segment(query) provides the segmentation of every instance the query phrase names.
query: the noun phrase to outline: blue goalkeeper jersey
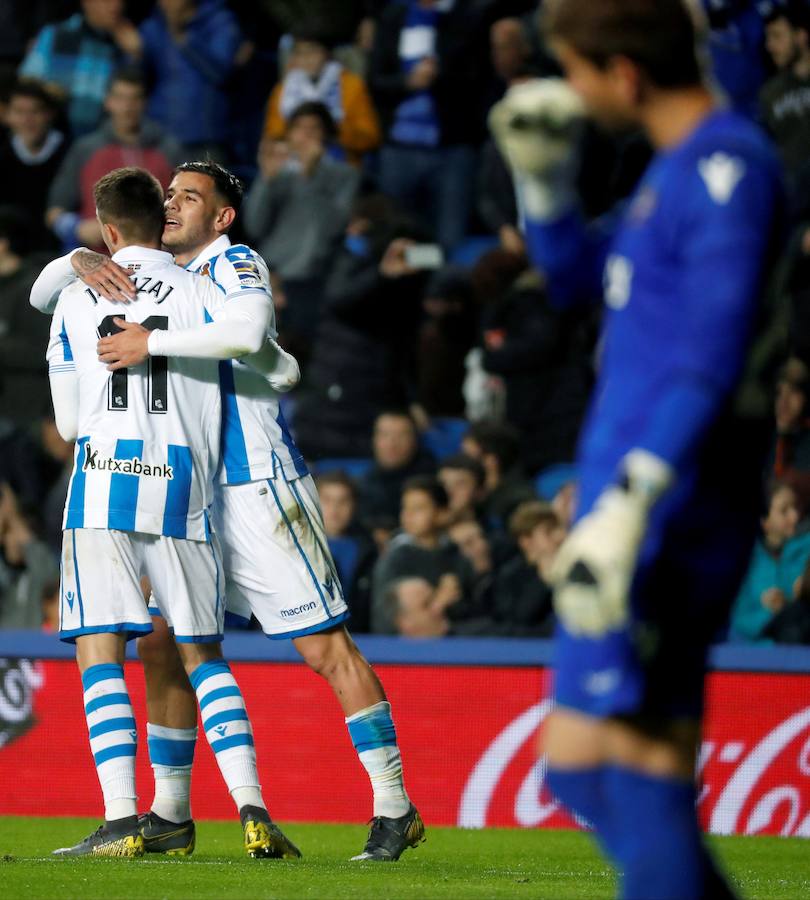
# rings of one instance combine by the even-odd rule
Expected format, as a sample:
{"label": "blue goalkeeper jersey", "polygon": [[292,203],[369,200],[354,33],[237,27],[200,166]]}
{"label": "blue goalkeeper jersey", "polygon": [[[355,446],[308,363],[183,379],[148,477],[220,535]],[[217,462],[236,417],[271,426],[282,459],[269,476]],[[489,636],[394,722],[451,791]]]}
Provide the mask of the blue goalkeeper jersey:
{"label": "blue goalkeeper jersey", "polygon": [[527,238],[533,261],[549,272],[551,294],[564,302],[595,287],[587,284],[588,274],[601,272],[606,308],[595,389],[581,435],[578,456],[580,475],[578,516],[585,514],[605,487],[618,478],[622,458],[632,448],[648,449],[674,466],[679,486],[673,494],[683,501],[705,468],[723,457],[711,445],[718,435],[717,425],[738,383],[757,319],[765,276],[781,217],[782,199],[780,168],[765,136],[746,119],[729,111],[714,111],[680,144],[655,156],[611,237],[591,244],[580,218],[572,216],[554,224],[527,223]]}

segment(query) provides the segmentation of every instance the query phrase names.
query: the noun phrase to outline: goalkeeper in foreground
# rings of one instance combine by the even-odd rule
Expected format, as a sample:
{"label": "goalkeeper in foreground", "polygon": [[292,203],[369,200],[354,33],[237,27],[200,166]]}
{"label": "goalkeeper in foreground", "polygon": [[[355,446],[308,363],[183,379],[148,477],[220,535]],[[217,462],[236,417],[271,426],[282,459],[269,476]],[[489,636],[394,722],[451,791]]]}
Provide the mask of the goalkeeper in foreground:
{"label": "goalkeeper in foreground", "polygon": [[[592,823],[599,845],[623,873],[621,893],[625,898],[687,898],[732,896],[702,842],[695,810],[695,760],[699,737],[707,647],[723,624],[745,569],[756,530],[762,457],[768,434],[761,425],[735,416],[734,398],[757,322],[759,303],[781,216],[780,174],[768,143],[751,123],[722,108],[703,81],[696,44],[697,26],[683,0],[547,0],[543,27],[568,79],[529,82],[511,89],[491,113],[491,129],[513,168],[526,218],[526,241],[534,264],[546,272],[551,299],[566,305],[597,294],[603,277],[606,306],[597,388],[580,439],[578,517],[555,565],[556,647],[556,708],[543,731],[548,786],[569,808]],[[589,113],[608,126],[640,125],[658,152],[608,240],[590,235],[575,207],[573,154],[582,117]]]}

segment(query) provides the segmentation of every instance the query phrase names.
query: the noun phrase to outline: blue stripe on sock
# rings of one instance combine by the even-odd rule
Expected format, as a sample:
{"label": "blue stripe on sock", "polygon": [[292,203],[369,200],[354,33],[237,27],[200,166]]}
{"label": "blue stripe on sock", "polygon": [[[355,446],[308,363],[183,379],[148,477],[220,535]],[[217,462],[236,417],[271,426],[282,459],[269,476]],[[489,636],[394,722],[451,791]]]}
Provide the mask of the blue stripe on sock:
{"label": "blue stripe on sock", "polygon": [[95,764],[97,766],[111,759],[122,757],[136,757],[136,745],[134,744],[120,745],[113,746],[100,751],[94,755]]}
{"label": "blue stripe on sock", "polygon": [[193,765],[196,740],[174,740],[149,735],[147,740],[150,762],[154,764],[172,767],[184,767]]}
{"label": "blue stripe on sock", "polygon": [[91,740],[104,734],[116,731],[132,731],[136,729],[136,723],[134,717],[122,717],[107,720],[99,723],[93,726],[89,729],[89,736]]}
{"label": "blue stripe on sock", "polygon": [[130,696],[125,693],[114,693],[95,698],[85,705],[85,714],[89,714],[103,707],[114,705],[130,705]]}
{"label": "blue stripe on sock", "polygon": [[123,679],[124,675],[122,666],[114,663],[108,663],[104,664],[99,664],[89,667],[82,675],[82,682],[84,691],[101,681],[111,679]]}
{"label": "blue stripe on sock", "polygon": [[241,696],[241,691],[238,686],[230,686],[217,689],[210,692],[200,700],[199,706],[201,711],[207,706],[214,701],[228,697]]}
{"label": "blue stripe on sock", "polygon": [[347,723],[352,743],[358,753],[385,746],[393,746],[397,744],[395,728],[390,713],[381,711],[377,711]]}
{"label": "blue stripe on sock", "polygon": [[203,721],[203,728],[206,732],[218,725],[236,721],[249,721],[249,717],[244,709],[233,709],[229,710],[225,710],[212,716],[208,719]]}
{"label": "blue stripe on sock", "polygon": [[212,741],[210,745],[215,754],[228,749],[239,746],[254,746],[253,737],[249,734],[243,733]]}
{"label": "blue stripe on sock", "polygon": [[193,671],[189,677],[191,684],[196,692],[204,680],[215,675],[226,673],[230,674],[230,669],[226,660],[222,659],[210,660],[200,665]]}

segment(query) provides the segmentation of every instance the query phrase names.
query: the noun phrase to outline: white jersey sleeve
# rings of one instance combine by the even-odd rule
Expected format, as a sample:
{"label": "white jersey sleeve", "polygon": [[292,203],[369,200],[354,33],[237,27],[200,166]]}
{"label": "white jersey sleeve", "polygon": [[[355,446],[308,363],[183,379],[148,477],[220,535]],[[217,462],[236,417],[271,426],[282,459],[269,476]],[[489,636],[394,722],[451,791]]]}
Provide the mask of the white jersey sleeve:
{"label": "white jersey sleeve", "polygon": [[65,324],[64,305],[57,304],[51,323],[49,342],[46,353],[46,359],[48,364],[51,393],[57,430],[62,438],[67,441],[74,441],[77,436],[78,408],[78,377],[72,351]]}
{"label": "white jersey sleeve", "polygon": [[72,267],[72,255],[82,248],[77,248],[64,256],[57,258],[45,266],[31,288],[29,300],[31,306],[43,313],[48,314],[53,313],[60,295],[61,291],[76,281],[77,276]]}
{"label": "white jersey sleeve", "polygon": [[199,327],[176,332],[153,330],[148,339],[149,354],[153,356],[184,356],[198,358],[223,359],[235,358],[258,352],[264,344],[272,316],[272,305],[268,296],[258,292],[250,292],[227,300],[221,308],[212,314],[213,320]]}

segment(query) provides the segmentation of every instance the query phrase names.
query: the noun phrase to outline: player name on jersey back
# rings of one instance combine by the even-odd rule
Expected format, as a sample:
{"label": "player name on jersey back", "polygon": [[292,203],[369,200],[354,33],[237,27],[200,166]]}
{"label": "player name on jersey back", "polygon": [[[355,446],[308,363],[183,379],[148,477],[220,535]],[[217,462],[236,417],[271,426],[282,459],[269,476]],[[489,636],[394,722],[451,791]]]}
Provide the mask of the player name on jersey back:
{"label": "player name on jersey back", "polygon": [[63,528],[102,528],[150,533],[204,541],[209,536],[207,510],[211,503],[214,477],[219,464],[221,409],[217,361],[201,359],[152,357],[138,366],[111,372],[97,359],[97,339],[120,330],[116,317],[141,324],[148,329],[177,330],[198,327],[223,303],[223,294],[211,281],[177,267],[168,253],[140,248],[129,248],[114,255],[117,263],[131,267],[138,298],[128,306],[112,303],[78,283],[63,291],[53,317],[48,356],[51,377],[61,373],[78,375],[77,441]]}

